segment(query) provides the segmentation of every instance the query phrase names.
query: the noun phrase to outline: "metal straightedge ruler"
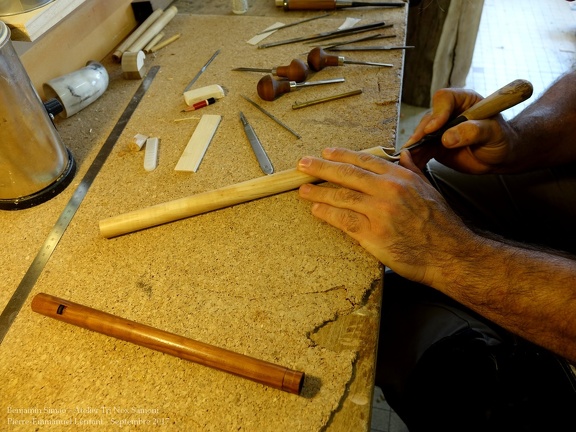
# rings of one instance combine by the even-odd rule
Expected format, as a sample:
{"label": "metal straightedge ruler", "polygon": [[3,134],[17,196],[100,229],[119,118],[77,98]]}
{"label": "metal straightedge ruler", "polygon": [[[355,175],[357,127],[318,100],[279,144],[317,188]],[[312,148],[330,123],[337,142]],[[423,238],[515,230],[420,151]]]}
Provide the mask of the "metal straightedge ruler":
{"label": "metal straightedge ruler", "polygon": [[0,344],[3,341],[12,324],[25,302],[44,268],[88,191],[94,180],[113,148],[138,105],[143,98],[151,83],[159,70],[159,66],[152,66],[127,106],[86,173],[33,261],[0,316]]}

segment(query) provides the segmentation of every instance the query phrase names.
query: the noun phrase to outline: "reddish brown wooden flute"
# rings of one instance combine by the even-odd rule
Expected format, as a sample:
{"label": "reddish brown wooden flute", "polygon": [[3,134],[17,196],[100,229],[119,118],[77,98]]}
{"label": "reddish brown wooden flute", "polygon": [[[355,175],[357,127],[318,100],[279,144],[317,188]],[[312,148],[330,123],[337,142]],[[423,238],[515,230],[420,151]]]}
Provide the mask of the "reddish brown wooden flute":
{"label": "reddish brown wooden flute", "polygon": [[31,306],[33,311],[61,321],[158,351],[255,381],[262,384],[294,394],[300,394],[304,378],[304,373],[290,369],[187,338],[113,315],[43,293],[39,293],[33,298]]}

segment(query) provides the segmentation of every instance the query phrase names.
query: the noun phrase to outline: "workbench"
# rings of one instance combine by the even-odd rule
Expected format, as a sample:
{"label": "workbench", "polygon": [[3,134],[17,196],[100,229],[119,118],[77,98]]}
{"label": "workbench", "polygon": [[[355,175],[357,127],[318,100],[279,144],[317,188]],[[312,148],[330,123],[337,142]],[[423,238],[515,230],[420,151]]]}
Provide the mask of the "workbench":
{"label": "workbench", "polygon": [[[167,37],[180,32],[180,39],[146,58],[145,70],[159,66],[158,72],[98,172],[65,230],[0,344],[0,422],[2,430],[75,430],[85,427],[101,430],[262,431],[369,431],[383,277],[381,264],[347,235],[311,216],[310,204],[291,191],[109,239],[99,235],[99,220],[263,176],[238,117],[241,110],[255,129],[277,172],[293,168],[303,155],[317,155],[328,145],[360,150],[381,145],[394,146],[398,123],[404,51],[339,53],[348,58],[394,64],[391,68],[350,65],[327,68],[314,74],[309,81],[345,77],[345,83],[298,89],[267,103],[258,97],[255,86],[264,73],[231,71],[235,67],[274,67],[287,64],[294,58],[304,59],[311,46],[300,42],[261,50],[245,42],[275,22],[291,23],[320,12],[284,12],[270,0],[254,1],[245,15],[232,15],[229,0],[205,2],[175,2],[180,12],[164,30]],[[86,175],[142,81],[124,79],[120,65],[109,56],[102,60],[110,76],[109,88],[96,102],[68,119],[56,118],[56,128],[77,162],[77,174],[67,189],[47,202],[29,209],[0,212],[0,265],[3,269],[0,285],[0,311],[9,303]],[[192,339],[306,373],[301,395],[291,394],[230,374],[48,318],[31,310],[30,303],[37,293],[46,293]],[[383,31],[396,35],[381,45],[404,45],[408,7],[397,9],[364,8],[335,11],[328,17],[287,28],[267,38],[266,42],[334,30],[348,17],[361,18],[360,25],[381,20],[394,25]],[[223,116],[197,172],[178,172],[173,169],[203,114]],[[192,87],[221,84],[227,96],[200,110],[184,113],[183,89],[217,49],[221,51]],[[158,167],[149,173],[143,169],[143,151],[132,150],[133,136],[138,133],[161,139]],[[362,94],[293,111],[292,104],[361,89]],[[251,99],[302,135],[300,140],[245,101],[242,95]]]}

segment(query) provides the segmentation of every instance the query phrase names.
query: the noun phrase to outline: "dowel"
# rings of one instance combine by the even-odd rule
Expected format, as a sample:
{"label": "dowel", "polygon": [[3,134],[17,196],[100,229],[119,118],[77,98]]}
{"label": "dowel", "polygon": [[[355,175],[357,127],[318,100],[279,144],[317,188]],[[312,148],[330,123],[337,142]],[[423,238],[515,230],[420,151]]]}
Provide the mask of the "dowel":
{"label": "dowel", "polygon": [[132,321],[44,293],[39,293],[33,299],[31,305],[33,311],[46,316],[93,331],[203,365],[236,375],[281,390],[295,394],[300,394],[304,378],[304,373],[290,369],[271,363],[177,335],[156,328]]}
{"label": "dowel", "polygon": [[175,6],[171,6],[163,12],[161,16],[125,51],[136,52],[142,50],[158,33],[162,31],[167,24],[174,18],[178,11]]}
{"label": "dowel", "polygon": [[145,53],[149,53],[151,48],[155,45],[159,43],[165,35],[164,32],[160,32],[145,46],[143,50]]}
{"label": "dowel", "polygon": [[180,39],[180,34],[177,34],[165,40],[154,45],[150,50],[151,53],[155,52],[161,49],[177,40],[179,37]]}
{"label": "dowel", "polygon": [[[99,224],[100,234],[106,238],[110,238],[186,218],[284,192],[295,189],[306,183],[314,183],[321,180],[294,169],[290,169],[263,177],[260,177],[218,189],[175,200],[101,220]],[[380,157],[387,158],[387,154],[382,147],[375,147],[363,151]]]}
{"label": "dowel", "polygon": [[159,17],[163,14],[163,9],[157,9],[126,39],[117,47],[112,56],[116,61],[120,61],[123,54]]}

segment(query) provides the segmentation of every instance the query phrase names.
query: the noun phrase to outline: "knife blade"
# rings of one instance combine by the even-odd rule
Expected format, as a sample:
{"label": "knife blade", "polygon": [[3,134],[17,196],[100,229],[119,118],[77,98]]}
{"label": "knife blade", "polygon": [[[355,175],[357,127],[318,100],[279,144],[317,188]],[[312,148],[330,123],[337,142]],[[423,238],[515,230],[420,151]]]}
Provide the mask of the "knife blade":
{"label": "knife blade", "polygon": [[273,166],[269,158],[256,134],[253,128],[248,122],[246,118],[242,112],[240,112],[240,118],[244,128],[245,133],[248,138],[252,148],[262,170],[266,174],[272,174],[274,170]]}

